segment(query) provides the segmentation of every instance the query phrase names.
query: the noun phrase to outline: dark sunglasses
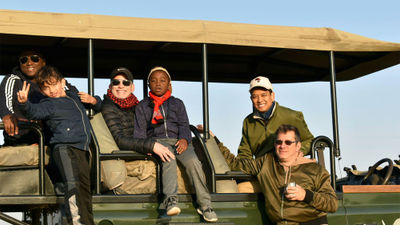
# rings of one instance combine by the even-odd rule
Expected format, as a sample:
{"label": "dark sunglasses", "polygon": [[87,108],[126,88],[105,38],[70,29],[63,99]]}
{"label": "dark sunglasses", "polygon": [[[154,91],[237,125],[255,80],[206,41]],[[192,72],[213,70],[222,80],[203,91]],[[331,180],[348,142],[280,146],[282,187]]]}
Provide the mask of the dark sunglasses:
{"label": "dark sunglasses", "polygon": [[19,59],[19,60],[21,64],[24,64],[28,61],[29,57],[31,61],[35,63],[39,62],[41,57],[37,55],[32,55],[30,56],[21,56]]}
{"label": "dark sunglasses", "polygon": [[275,143],[277,145],[282,145],[284,143],[288,146],[289,146],[294,143],[296,143],[299,141],[292,141],[286,140],[284,141],[280,140],[276,140]]}
{"label": "dark sunglasses", "polygon": [[129,86],[131,83],[131,81],[127,80],[123,80],[113,79],[111,82],[112,85],[114,86],[118,86],[122,80],[122,84],[125,86]]}

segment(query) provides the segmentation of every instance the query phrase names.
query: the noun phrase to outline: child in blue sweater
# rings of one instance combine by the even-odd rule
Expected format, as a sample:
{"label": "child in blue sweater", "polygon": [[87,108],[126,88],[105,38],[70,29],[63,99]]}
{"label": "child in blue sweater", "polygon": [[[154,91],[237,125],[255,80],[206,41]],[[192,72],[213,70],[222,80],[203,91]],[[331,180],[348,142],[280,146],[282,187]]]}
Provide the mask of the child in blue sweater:
{"label": "child in blue sweater", "polygon": [[150,72],[148,78],[148,84],[150,88],[150,97],[143,100],[136,106],[135,115],[134,138],[141,138],[152,137],[159,143],[169,148],[172,153],[176,154],[176,159],[169,162],[162,162],[162,190],[165,197],[163,205],[165,206],[167,215],[171,216],[179,214],[181,210],[178,206],[177,192],[178,188],[177,179],[177,168],[176,160],[179,160],[185,168],[192,185],[195,190],[199,207],[196,211],[208,222],[213,222],[217,221],[217,216],[211,205],[211,197],[207,189],[205,176],[202,167],[201,163],[198,159],[191,142],[191,136],[188,117],[185,108],[184,103],[179,99],[171,96],[171,91],[169,90],[171,78],[167,70],[162,67],[155,67]]}
{"label": "child in blue sweater", "polygon": [[78,93],[64,89],[66,82],[62,76],[54,67],[48,66],[44,66],[38,73],[36,81],[42,93],[48,97],[43,99],[37,104],[33,104],[28,101],[28,96],[30,85],[24,81],[22,89],[17,93],[19,106],[28,119],[39,120],[43,120],[51,132],[51,136],[49,140],[52,150],[52,156],[60,172],[65,188],[65,205],[68,222],[71,224],[79,224],[94,225],[91,200],[90,177],[90,167],[88,162],[89,152],[89,144],[91,139],[89,118],[87,117],[85,108],[81,102],[88,103],[95,106],[94,109],[99,111],[101,106],[101,101],[99,97],[94,97],[82,92]]}

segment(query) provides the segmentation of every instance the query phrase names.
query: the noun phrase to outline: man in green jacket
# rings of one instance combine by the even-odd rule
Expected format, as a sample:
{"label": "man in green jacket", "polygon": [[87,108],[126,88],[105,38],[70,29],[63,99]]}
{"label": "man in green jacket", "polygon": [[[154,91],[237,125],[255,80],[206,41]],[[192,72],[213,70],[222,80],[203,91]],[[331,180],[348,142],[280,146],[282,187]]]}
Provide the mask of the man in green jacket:
{"label": "man in green jacket", "polygon": [[274,141],[275,150],[255,159],[247,159],[236,157],[226,148],[220,146],[221,151],[232,170],[241,170],[246,173],[256,176],[265,198],[266,211],[271,221],[280,225],[311,225],[328,224],[327,217],[327,212],[335,212],[338,207],[338,203],[335,192],[330,184],[330,177],[327,171],[313,160],[303,157],[300,150],[301,149],[300,134],[296,127],[283,124],[277,129],[274,136],[276,137]]}
{"label": "man in green jacket", "polygon": [[[275,94],[271,83],[267,77],[259,76],[250,81],[250,98],[253,104],[253,112],[246,117],[243,122],[242,133],[242,138],[238,150],[237,158],[249,159],[261,157],[267,153],[274,151],[274,143],[275,137],[274,133],[281,124],[291,124],[299,129],[301,141],[301,151],[303,155],[309,154],[312,141],[314,137],[309,130],[303,116],[302,112],[296,111],[279,105],[275,100]],[[260,188],[257,182],[253,181],[243,182],[238,185],[239,192],[261,192]]]}
{"label": "man in green jacket", "polygon": [[302,147],[301,150],[304,155],[309,154],[313,136],[309,130],[303,116],[302,112],[292,110],[288,108],[279,105],[275,100],[275,93],[268,78],[259,75],[250,82],[250,97],[253,104],[253,113],[250,114],[244,119],[242,131],[242,138],[238,150],[238,158],[247,158],[247,159],[255,157],[257,158],[262,156],[265,154],[274,150],[274,144],[273,142],[275,138],[274,133],[281,124],[291,124],[299,129]]}

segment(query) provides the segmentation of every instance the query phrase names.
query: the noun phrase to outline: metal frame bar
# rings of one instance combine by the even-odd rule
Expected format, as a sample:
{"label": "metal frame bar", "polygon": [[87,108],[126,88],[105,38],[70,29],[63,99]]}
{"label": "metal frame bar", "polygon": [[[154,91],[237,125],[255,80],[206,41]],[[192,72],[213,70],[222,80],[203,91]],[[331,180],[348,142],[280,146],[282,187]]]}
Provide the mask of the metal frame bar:
{"label": "metal frame bar", "polygon": [[335,156],[338,157],[340,156],[339,137],[338,116],[337,104],[336,85],[336,74],[335,67],[334,52],[330,50],[329,54],[330,58],[330,69],[331,75],[330,80],[331,100],[332,113],[333,131],[333,139],[335,150]]}
{"label": "metal frame bar", "polygon": [[[331,174],[330,172],[331,178],[331,184],[335,191],[336,189],[336,168],[334,150],[334,145],[332,141],[328,137],[324,136],[319,136],[315,138],[314,138],[311,144],[311,158],[313,159],[317,158],[315,156],[315,151],[317,151],[319,147],[320,148],[324,148],[324,150],[327,146],[329,148],[330,156],[330,166]],[[318,146],[316,145],[319,144]]]}
{"label": "metal frame bar", "polygon": [[215,193],[216,191],[216,178],[215,169],[213,164],[207,147],[205,142],[204,138],[202,138],[199,132],[195,126],[191,125],[190,124],[190,129],[195,136],[199,141],[204,151],[205,157],[207,161],[210,166],[211,172],[211,185],[212,193]]}
{"label": "metal frame bar", "polygon": [[203,102],[203,120],[204,136],[205,140],[209,139],[210,138],[209,129],[209,111],[208,92],[208,71],[207,52],[207,44],[203,43],[202,48],[202,59],[203,73],[202,82]]}

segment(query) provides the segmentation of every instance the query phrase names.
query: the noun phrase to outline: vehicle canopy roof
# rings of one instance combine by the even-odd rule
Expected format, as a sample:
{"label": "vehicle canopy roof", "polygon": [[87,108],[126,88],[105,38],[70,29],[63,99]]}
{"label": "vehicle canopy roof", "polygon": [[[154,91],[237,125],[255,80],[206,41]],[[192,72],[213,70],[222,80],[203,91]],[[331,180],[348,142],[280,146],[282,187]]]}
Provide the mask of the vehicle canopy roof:
{"label": "vehicle canopy roof", "polygon": [[386,68],[400,63],[400,44],[381,41],[330,28],[314,28],[261,25],[193,20],[154,19],[84,14],[70,14],[4,10],[0,10],[0,74],[8,74],[17,63],[17,56],[23,50],[32,48],[39,49],[47,56],[48,63],[58,67],[68,77],[86,77],[88,72],[88,39],[92,39],[94,52],[94,77],[107,77],[115,66],[126,66],[132,70],[136,79],[145,79],[150,68],[157,65],[165,66],[171,72],[174,80],[191,81],[200,81],[202,77],[202,44],[207,44],[208,80],[214,82],[237,82],[246,83],[257,75],[266,75],[274,82],[286,82],[330,81],[330,69],[329,52],[334,50],[337,81],[351,80]]}

